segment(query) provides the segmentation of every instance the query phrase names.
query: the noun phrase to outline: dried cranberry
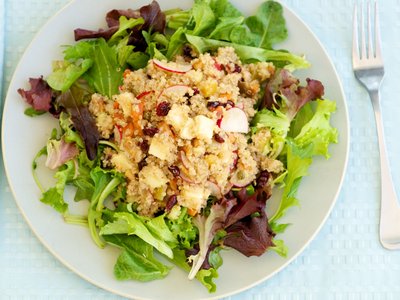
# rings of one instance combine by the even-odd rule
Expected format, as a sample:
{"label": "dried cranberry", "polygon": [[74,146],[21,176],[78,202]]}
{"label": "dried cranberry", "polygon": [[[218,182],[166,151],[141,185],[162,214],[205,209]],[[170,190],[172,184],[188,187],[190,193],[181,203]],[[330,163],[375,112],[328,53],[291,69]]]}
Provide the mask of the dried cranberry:
{"label": "dried cranberry", "polygon": [[176,177],[180,175],[180,171],[178,167],[176,166],[172,166],[168,167],[169,171],[173,174],[174,177]]}
{"label": "dried cranberry", "polygon": [[145,167],[147,165],[146,158],[144,158],[138,163],[138,167],[139,171],[143,169],[143,167]]}
{"label": "dried cranberry", "polygon": [[224,143],[225,142],[224,138],[222,138],[219,134],[215,134],[214,137],[215,141],[217,141],[219,143]]}
{"label": "dried cranberry", "polygon": [[159,129],[154,127],[146,127],[148,128],[144,128],[143,131],[144,135],[146,135],[152,137],[157,133],[159,132]]}
{"label": "dried cranberry", "polygon": [[188,45],[187,44],[183,47],[182,51],[184,56],[188,57],[189,58],[193,58],[192,52],[192,48]]}
{"label": "dried cranberry", "polygon": [[257,179],[257,188],[263,188],[268,182],[270,175],[271,174],[267,171],[265,170],[263,171],[262,171]]}
{"label": "dried cranberry", "polygon": [[210,101],[207,103],[207,107],[210,111],[214,111],[217,107],[221,105],[222,104],[218,101]]}
{"label": "dried cranberry", "polygon": [[237,64],[235,64],[233,72],[238,73],[240,73],[242,70],[242,68]]}
{"label": "dried cranberry", "polygon": [[226,104],[226,105],[230,105],[232,107],[236,106],[235,105],[233,101],[229,100],[228,100]]}
{"label": "dried cranberry", "polygon": [[168,212],[171,211],[171,210],[173,207],[177,202],[177,197],[176,195],[172,195],[172,197],[171,195],[167,201],[165,210]]}
{"label": "dried cranberry", "polygon": [[143,141],[138,143],[139,146],[142,151],[146,153],[149,149],[149,144],[147,140],[143,140]]}
{"label": "dried cranberry", "polygon": [[156,110],[156,114],[159,116],[166,116],[171,108],[170,103],[169,103],[165,101],[158,104]]}
{"label": "dried cranberry", "polygon": [[197,88],[193,88],[193,95],[196,95],[200,93],[199,89]]}

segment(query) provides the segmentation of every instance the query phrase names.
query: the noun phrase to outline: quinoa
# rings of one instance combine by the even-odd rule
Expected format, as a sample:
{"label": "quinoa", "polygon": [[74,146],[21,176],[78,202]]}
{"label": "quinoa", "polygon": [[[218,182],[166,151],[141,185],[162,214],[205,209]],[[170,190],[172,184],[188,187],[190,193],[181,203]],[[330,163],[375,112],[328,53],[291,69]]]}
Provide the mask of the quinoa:
{"label": "quinoa", "polygon": [[[254,106],[258,99],[262,84],[274,73],[274,66],[270,63],[242,64],[232,47],[219,48],[215,56],[209,53],[201,54],[190,61],[181,57],[172,62],[161,62],[161,66],[151,59],[145,68],[134,71],[126,70],[119,95],[114,95],[112,99],[96,94],[92,96],[89,108],[95,119],[102,138],[111,140],[117,145],[118,151],[108,149],[103,156],[103,164],[114,168],[125,175],[127,179],[127,201],[135,204],[140,215],[151,216],[165,209],[169,198],[176,197],[174,207],[168,208],[171,217],[176,216],[182,207],[186,207],[191,215],[198,213],[206,206],[209,196],[220,197],[229,192],[232,187],[244,185],[255,181],[259,173],[264,170],[277,173],[283,171],[283,166],[276,160],[265,157],[265,142],[269,138],[267,130],[260,130],[249,144],[247,134],[220,130],[218,123],[228,109],[237,107],[243,110],[249,122],[255,113]],[[179,72],[180,65],[185,65],[185,71]]]}

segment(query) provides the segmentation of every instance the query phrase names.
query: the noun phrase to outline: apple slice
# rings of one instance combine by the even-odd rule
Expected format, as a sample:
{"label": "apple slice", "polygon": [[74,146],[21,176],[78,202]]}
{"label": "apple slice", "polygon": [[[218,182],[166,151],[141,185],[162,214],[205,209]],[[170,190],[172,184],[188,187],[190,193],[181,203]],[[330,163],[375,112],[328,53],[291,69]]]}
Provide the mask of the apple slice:
{"label": "apple slice", "polygon": [[233,107],[225,112],[223,117],[217,123],[217,124],[223,131],[230,132],[247,133],[249,130],[249,126],[246,114],[245,113],[242,109],[235,107]]}
{"label": "apple slice", "polygon": [[173,85],[166,88],[162,91],[158,97],[159,98],[163,96],[165,94],[173,94],[182,95],[182,96],[189,92],[190,88],[189,86],[185,85]]}
{"label": "apple slice", "polygon": [[182,74],[183,74],[191,70],[192,69],[192,65],[190,64],[180,64],[173,62],[167,62],[161,61],[157,59],[153,59],[153,64],[157,67],[165,71],[173,73]]}

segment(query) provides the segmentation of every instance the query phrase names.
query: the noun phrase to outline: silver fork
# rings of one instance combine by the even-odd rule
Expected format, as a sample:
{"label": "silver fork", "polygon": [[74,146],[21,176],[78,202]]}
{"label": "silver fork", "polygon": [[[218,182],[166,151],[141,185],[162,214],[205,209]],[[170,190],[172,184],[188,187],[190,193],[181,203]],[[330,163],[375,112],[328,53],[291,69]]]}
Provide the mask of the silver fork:
{"label": "silver fork", "polygon": [[[378,137],[380,158],[381,176],[381,201],[380,224],[379,230],[381,243],[385,248],[393,250],[400,249],[400,210],[390,171],[384,138],[384,132],[381,114],[379,89],[384,76],[384,65],[381,52],[378,13],[377,3],[375,1],[374,20],[374,35],[371,29],[372,25],[370,4],[368,1],[367,10],[366,33],[365,30],[363,8],[361,4],[360,17],[360,23],[358,19],[357,4],[354,9],[353,32],[353,52],[352,56],[354,73],[357,78],[364,86],[367,90],[370,96],[374,111]],[[359,47],[359,30],[361,37],[361,44]]]}

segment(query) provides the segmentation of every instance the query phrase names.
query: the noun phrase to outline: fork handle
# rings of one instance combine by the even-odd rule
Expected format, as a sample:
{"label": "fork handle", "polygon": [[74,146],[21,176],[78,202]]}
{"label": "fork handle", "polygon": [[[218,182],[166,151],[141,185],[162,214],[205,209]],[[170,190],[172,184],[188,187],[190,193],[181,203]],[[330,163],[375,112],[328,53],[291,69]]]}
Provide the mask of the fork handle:
{"label": "fork handle", "polygon": [[393,183],[388,160],[384,137],[384,132],[379,98],[380,98],[379,90],[377,89],[369,92],[374,110],[377,130],[380,157],[381,185],[381,201],[380,224],[380,239],[390,240],[390,228],[399,222],[396,218],[394,212],[399,210],[399,206],[395,189]]}

